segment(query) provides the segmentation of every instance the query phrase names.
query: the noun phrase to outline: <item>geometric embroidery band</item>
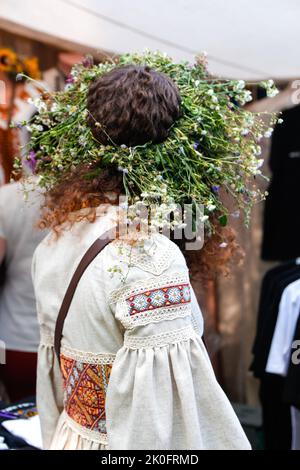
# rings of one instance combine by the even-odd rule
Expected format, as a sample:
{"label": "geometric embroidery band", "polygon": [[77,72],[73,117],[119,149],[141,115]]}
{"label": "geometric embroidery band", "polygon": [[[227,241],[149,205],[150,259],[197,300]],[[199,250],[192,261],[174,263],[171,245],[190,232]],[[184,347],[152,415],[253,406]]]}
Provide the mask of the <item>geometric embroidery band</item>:
{"label": "geometric embroidery band", "polygon": [[191,300],[191,296],[190,287],[188,283],[184,284],[178,284],[146,291],[133,295],[126,299],[129,315],[132,316],[142,312],[150,311],[155,309],[189,303]]}
{"label": "geometric embroidery band", "polygon": [[106,424],[105,405],[106,395],[112,364],[91,364],[77,361],[61,354],[61,369],[63,378],[64,394],[64,407],[67,415],[80,425],[90,430],[102,433],[106,433]]}

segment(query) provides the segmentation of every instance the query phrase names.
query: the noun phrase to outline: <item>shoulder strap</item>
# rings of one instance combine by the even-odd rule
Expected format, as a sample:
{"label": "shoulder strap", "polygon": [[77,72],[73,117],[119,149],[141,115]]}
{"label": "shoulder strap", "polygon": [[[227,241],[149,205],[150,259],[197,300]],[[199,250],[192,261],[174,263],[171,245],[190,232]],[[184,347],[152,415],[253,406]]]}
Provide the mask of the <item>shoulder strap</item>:
{"label": "shoulder strap", "polygon": [[71,280],[66,292],[57,317],[55,328],[54,345],[56,354],[59,362],[60,362],[60,353],[62,333],[64,324],[66,318],[75,292],[78,284],[82,276],[87,268],[90,264],[95,258],[114,238],[114,229],[106,232],[98,239],[92,244],[83,257],[80,262]]}

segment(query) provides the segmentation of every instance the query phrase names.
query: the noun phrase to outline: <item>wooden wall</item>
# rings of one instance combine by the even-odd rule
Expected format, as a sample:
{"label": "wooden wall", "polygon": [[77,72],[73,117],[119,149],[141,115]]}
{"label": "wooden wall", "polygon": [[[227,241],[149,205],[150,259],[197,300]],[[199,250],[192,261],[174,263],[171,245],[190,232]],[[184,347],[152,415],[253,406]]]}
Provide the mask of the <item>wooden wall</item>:
{"label": "wooden wall", "polygon": [[0,47],[8,47],[12,49],[19,54],[27,56],[37,56],[39,60],[41,70],[46,70],[56,65],[57,61],[58,53],[62,51],[63,49],[60,50],[56,47],[21,36],[0,29]]}

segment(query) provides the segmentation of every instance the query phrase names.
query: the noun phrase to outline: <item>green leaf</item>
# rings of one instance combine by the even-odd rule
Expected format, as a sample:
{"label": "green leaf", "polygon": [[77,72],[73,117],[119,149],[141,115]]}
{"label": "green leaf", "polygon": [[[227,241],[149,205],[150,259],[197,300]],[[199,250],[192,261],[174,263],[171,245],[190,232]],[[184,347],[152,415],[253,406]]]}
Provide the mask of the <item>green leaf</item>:
{"label": "green leaf", "polygon": [[225,226],[227,225],[228,221],[227,215],[225,214],[224,214],[220,216],[219,219],[220,225],[224,227]]}

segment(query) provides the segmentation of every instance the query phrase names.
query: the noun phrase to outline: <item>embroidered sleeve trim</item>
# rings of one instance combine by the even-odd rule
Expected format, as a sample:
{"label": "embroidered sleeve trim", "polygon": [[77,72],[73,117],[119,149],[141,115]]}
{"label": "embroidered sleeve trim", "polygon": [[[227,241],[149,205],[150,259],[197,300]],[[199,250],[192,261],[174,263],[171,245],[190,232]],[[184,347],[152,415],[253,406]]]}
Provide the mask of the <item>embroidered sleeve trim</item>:
{"label": "embroidered sleeve trim", "polygon": [[188,272],[180,273],[175,273],[168,276],[161,276],[158,278],[152,278],[140,281],[130,286],[126,286],[122,289],[115,291],[111,297],[111,301],[116,302],[116,318],[120,320],[124,327],[129,329],[141,325],[171,319],[185,317],[191,315],[191,296]]}
{"label": "embroidered sleeve trim", "polygon": [[112,364],[93,364],[80,361],[65,356],[61,353],[60,360],[61,372],[63,377],[64,397],[64,408],[69,417],[78,424],[91,431],[95,431],[104,434],[106,431],[106,422],[105,405],[107,389],[112,368]]}
{"label": "embroidered sleeve trim", "polygon": [[124,342],[124,347],[131,349],[140,349],[147,348],[162,347],[181,342],[189,340],[197,336],[195,331],[191,325],[186,327],[182,328],[168,332],[150,336],[145,337],[131,336],[125,335]]}
{"label": "embroidered sleeve trim", "polygon": [[191,294],[189,284],[185,284],[181,284],[173,285],[166,287],[162,287],[158,289],[154,289],[143,292],[139,294],[133,295],[126,299],[128,310],[130,316],[135,315],[139,313],[164,307],[169,307],[175,305],[183,304],[187,303],[191,301]]}
{"label": "embroidered sleeve trim", "polygon": [[121,301],[133,295],[136,295],[144,291],[160,288],[162,286],[167,287],[171,286],[175,284],[188,284],[189,280],[188,271],[183,272],[179,273],[176,272],[168,275],[162,275],[158,277],[152,277],[141,280],[133,284],[124,286],[118,289],[113,290],[110,295],[109,300],[110,304],[116,304]]}

